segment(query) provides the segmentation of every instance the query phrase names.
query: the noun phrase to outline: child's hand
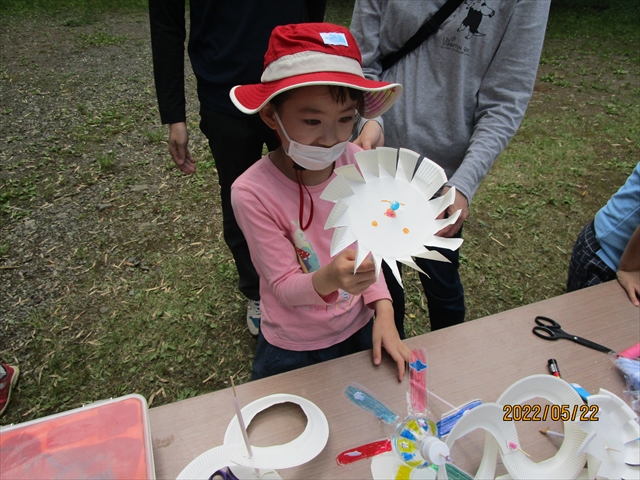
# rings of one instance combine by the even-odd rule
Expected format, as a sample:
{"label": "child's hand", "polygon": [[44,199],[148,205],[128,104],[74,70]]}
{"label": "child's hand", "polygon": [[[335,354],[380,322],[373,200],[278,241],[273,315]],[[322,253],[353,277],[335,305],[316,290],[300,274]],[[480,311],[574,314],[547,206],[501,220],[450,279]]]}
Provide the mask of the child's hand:
{"label": "child's hand", "polygon": [[361,294],[376,281],[375,270],[375,265],[372,259],[365,259],[357,270],[355,274],[353,273],[356,257],[356,251],[348,249],[339,254],[328,264],[313,274],[312,282],[319,295],[324,296],[328,295],[337,290],[341,289],[353,295],[357,295]]}
{"label": "child's hand", "polygon": [[620,284],[626,292],[630,300],[634,306],[640,306],[640,271],[623,271],[619,269],[617,272],[617,279]]}
{"label": "child's hand", "polygon": [[398,377],[401,382],[405,372],[405,362],[409,363],[411,356],[411,349],[401,340],[395,325],[392,305],[389,300],[380,300],[375,303],[376,317],[374,322],[372,344],[373,342],[373,361],[375,365],[379,365],[382,357],[381,348],[382,346],[392,358],[396,361],[398,368]]}

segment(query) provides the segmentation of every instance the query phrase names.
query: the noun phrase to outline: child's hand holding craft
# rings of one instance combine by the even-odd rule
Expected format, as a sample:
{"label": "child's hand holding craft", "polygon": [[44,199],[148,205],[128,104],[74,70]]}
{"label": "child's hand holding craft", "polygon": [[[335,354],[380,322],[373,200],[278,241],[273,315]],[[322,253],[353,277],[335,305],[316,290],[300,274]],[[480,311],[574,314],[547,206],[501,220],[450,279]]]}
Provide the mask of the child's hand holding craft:
{"label": "child's hand holding craft", "polygon": [[351,249],[346,249],[337,255],[328,265],[321,267],[318,271],[313,274],[312,282],[315,289],[322,297],[326,296],[339,289],[341,289],[353,295],[357,295],[361,294],[376,281],[375,270],[375,263],[370,259],[365,259],[359,267],[354,275],[353,273],[356,259],[356,252]]}

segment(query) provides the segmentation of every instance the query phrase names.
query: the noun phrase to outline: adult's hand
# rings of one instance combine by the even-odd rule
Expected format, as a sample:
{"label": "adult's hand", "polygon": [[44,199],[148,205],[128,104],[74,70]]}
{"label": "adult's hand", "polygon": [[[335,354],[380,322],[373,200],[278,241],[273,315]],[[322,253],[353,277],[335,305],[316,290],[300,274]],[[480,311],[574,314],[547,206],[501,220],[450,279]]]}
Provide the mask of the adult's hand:
{"label": "adult's hand", "polygon": [[[468,199],[460,191],[456,190],[456,193],[454,203],[447,208],[446,212],[449,216],[453,215],[456,211],[461,210],[459,217],[455,223],[444,228],[435,234],[438,236],[445,237],[451,237],[459,231],[468,215]],[[443,188],[442,195],[446,194],[451,189],[448,186]],[[437,218],[444,218],[444,212]]]}
{"label": "adult's hand", "polygon": [[365,150],[370,150],[384,145],[384,136],[381,125],[374,120],[369,120],[364,126],[357,139],[353,143]]}
{"label": "adult's hand", "polygon": [[186,174],[193,174],[196,170],[195,163],[188,150],[188,133],[187,126],[185,122],[176,123],[170,124],[168,147],[169,151],[174,162],[179,169]]}

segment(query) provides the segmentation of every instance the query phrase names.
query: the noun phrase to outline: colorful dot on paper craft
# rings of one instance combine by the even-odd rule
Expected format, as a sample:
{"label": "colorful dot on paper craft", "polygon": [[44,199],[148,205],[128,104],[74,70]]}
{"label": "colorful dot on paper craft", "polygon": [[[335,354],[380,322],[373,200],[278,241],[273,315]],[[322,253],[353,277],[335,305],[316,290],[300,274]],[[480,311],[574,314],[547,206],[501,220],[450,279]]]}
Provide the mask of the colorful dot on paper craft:
{"label": "colorful dot on paper craft", "polygon": [[378,226],[378,222],[374,220],[373,222],[372,220],[372,225],[373,227],[377,227]]}
{"label": "colorful dot on paper craft", "polygon": [[364,394],[361,392],[355,392],[353,396],[356,400],[363,401],[365,398]]}
{"label": "colorful dot on paper craft", "polygon": [[396,218],[396,214],[394,210],[390,208],[389,208],[385,211],[384,215],[390,218]]}
{"label": "colorful dot on paper craft", "polygon": [[516,443],[512,442],[508,442],[508,447],[513,450],[517,450],[524,454],[525,456],[530,457],[530,455],[519,447]]}
{"label": "colorful dot on paper craft", "polygon": [[390,207],[394,211],[399,209],[400,207],[400,203],[396,201],[392,201],[394,202],[391,202]]}
{"label": "colorful dot on paper craft", "polygon": [[427,365],[423,363],[420,359],[417,359],[417,360],[411,363],[410,362],[410,367],[418,372],[419,372],[427,368]]}
{"label": "colorful dot on paper craft", "polygon": [[404,234],[408,234],[409,233],[409,229],[407,228],[403,228],[403,232]]}

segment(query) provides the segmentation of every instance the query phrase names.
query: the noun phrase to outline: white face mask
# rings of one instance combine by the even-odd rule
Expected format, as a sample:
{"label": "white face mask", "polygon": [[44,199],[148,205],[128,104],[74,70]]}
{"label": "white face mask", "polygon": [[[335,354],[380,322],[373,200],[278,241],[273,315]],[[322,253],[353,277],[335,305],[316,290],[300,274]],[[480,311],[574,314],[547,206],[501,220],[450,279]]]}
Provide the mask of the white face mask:
{"label": "white face mask", "polygon": [[319,147],[301,144],[292,140],[288,135],[279,117],[278,113],[274,110],[275,117],[285,137],[289,143],[288,151],[284,151],[294,162],[308,170],[322,170],[328,167],[338,158],[342,155],[349,141],[342,142],[328,148],[324,147]]}

